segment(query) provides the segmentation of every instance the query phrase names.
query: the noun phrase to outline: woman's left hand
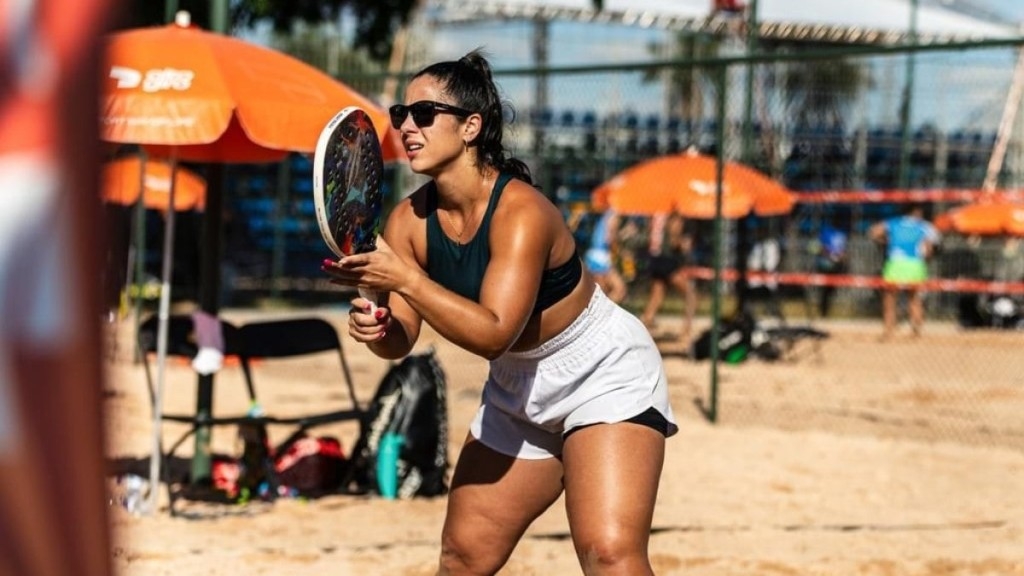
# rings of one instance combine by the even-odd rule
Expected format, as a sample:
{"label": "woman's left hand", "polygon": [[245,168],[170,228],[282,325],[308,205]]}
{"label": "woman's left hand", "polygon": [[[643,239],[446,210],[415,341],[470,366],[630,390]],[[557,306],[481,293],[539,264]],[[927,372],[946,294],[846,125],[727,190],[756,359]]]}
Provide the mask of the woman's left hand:
{"label": "woman's left hand", "polygon": [[325,260],[321,269],[331,277],[331,282],[340,285],[368,289],[379,293],[399,290],[410,268],[399,258],[382,238],[378,237],[376,244],[377,248],[373,251],[344,257],[337,261]]}

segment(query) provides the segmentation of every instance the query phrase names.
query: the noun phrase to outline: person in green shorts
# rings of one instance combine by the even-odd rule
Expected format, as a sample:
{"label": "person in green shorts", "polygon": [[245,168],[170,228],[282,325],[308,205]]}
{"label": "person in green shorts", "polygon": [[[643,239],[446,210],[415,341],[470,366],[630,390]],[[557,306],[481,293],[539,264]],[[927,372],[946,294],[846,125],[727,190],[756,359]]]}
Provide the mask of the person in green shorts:
{"label": "person in green shorts", "polygon": [[883,289],[883,315],[884,327],[883,338],[888,338],[894,333],[896,322],[897,295],[901,291],[906,291],[908,295],[909,318],[914,335],[919,335],[924,321],[924,307],[920,286],[928,277],[927,261],[940,237],[934,226],[924,220],[924,207],[913,203],[903,215],[877,223],[868,232],[872,239],[886,246],[886,256],[882,276],[887,285]]}

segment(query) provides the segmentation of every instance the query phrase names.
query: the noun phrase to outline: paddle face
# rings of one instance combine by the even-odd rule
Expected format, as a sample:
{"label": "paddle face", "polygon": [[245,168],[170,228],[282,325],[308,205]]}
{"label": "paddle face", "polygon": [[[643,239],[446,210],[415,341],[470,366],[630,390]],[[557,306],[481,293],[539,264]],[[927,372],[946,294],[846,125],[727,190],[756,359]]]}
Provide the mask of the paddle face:
{"label": "paddle face", "polygon": [[329,248],[339,257],[375,250],[381,219],[383,200],[381,185],[383,165],[380,143],[370,117],[359,107],[348,107],[337,114],[322,130],[314,153],[313,172],[314,183],[313,192],[317,218],[322,236]]}

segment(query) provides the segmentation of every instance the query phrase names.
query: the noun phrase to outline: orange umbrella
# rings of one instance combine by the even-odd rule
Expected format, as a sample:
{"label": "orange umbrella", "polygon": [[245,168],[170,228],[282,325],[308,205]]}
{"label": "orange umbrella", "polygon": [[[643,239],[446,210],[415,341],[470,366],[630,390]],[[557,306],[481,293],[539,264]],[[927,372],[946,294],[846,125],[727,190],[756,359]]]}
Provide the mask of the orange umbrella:
{"label": "orange umbrella", "polygon": [[[690,218],[709,219],[714,217],[716,200],[716,158],[690,152],[660,157],[634,165],[595,189],[591,199],[598,208],[613,208],[624,213],[651,214],[673,210]],[[791,211],[797,198],[782,185],[756,170],[735,162],[726,162],[723,178],[722,215],[727,218],[738,218],[753,213],[762,216],[782,215]]]}
{"label": "orange umbrella", "polygon": [[946,232],[955,232],[971,235],[1007,235],[1024,236],[1024,203],[1004,202],[982,202],[960,206],[937,216],[934,223],[939,230]]}
{"label": "orange umbrella", "polygon": [[[102,175],[102,197],[105,202],[131,206],[138,201],[140,188],[144,189],[143,203],[147,208],[164,210],[168,208],[172,167],[166,162],[155,160],[148,160],[144,164],[138,156],[130,156],[109,162],[104,165]],[[197,174],[181,167],[174,169],[175,193],[174,206],[176,211],[201,210],[205,207],[206,181]]]}
{"label": "orange umbrella", "polygon": [[185,21],[173,24],[118,32],[105,37],[106,68],[102,93],[101,134],[106,141],[145,145],[151,155],[169,156],[171,146],[179,159],[201,162],[263,162],[280,160],[288,152],[313,153],[321,128],[343,107],[357,105],[368,111],[382,140],[385,160],[401,158],[401,148],[394,130],[390,128],[386,111],[368,98],[317,69],[280,52],[248,42],[192,27]]}

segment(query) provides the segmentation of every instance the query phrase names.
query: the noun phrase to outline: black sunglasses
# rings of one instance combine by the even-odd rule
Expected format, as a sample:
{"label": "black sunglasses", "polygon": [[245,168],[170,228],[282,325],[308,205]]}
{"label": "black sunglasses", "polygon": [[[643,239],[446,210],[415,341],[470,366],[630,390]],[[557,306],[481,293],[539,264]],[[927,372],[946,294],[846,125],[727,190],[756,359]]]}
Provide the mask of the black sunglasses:
{"label": "black sunglasses", "polygon": [[413,121],[420,128],[432,126],[437,113],[451,114],[465,119],[474,112],[454,106],[436,101],[422,100],[409,105],[396,104],[389,108],[390,122],[395,129],[399,129],[407,116],[411,113]]}

